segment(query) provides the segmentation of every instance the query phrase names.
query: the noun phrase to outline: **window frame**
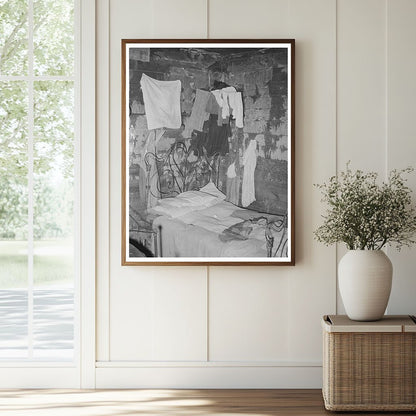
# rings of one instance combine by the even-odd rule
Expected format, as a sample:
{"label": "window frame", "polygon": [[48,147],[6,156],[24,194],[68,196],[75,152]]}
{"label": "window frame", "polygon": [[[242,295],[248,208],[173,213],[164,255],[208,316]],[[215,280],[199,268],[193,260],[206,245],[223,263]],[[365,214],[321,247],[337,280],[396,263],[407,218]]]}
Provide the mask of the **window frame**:
{"label": "window frame", "polygon": [[[28,181],[29,196],[28,217],[28,300],[29,313],[28,332],[33,332],[33,151],[34,127],[33,123],[34,83],[38,81],[58,80],[74,82],[75,100],[74,112],[75,118],[74,177],[74,225],[74,303],[75,307],[74,332],[74,356],[72,362],[58,361],[30,361],[30,355],[27,359],[0,362],[0,388],[49,387],[95,388],[95,334],[95,308],[95,88],[95,0],[74,0],[75,63],[73,76],[42,76],[34,75],[33,66],[33,0],[28,0],[29,14],[28,43],[28,73],[24,76],[0,76],[0,81],[26,81],[28,85]],[[29,344],[29,352],[33,351],[33,345]]]}

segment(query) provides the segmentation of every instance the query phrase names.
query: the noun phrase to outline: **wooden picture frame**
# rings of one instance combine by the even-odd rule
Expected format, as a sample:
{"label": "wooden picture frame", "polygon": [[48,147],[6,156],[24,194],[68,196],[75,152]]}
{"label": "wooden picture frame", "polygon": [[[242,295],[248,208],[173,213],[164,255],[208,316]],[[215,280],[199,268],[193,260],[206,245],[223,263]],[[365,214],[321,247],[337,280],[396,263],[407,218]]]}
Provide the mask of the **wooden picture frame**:
{"label": "wooden picture frame", "polygon": [[294,219],[295,197],[295,43],[294,39],[264,40],[170,40],[122,39],[122,265],[295,265]]}

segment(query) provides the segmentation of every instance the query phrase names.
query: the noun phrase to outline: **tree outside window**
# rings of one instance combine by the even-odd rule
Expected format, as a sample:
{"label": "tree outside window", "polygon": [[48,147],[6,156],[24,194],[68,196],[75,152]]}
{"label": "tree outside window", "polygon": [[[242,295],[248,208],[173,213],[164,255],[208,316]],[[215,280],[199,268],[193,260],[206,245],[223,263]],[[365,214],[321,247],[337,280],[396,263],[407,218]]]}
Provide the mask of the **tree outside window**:
{"label": "tree outside window", "polygon": [[[37,288],[62,284],[73,287],[74,188],[75,98],[75,51],[74,0],[0,0],[0,291],[33,286]],[[34,311],[27,311],[27,321],[33,320],[33,345],[36,350],[37,317],[36,313],[38,291],[26,296],[34,296]],[[3,331],[0,324],[0,351]]]}

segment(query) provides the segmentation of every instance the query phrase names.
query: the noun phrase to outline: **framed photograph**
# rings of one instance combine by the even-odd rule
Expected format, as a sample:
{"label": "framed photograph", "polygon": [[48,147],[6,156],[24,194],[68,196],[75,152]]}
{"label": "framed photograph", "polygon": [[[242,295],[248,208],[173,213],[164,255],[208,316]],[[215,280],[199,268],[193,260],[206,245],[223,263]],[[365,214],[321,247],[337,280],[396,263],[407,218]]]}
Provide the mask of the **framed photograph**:
{"label": "framed photograph", "polygon": [[295,40],[130,40],[122,39],[122,265],[294,265],[294,218],[295,102]]}

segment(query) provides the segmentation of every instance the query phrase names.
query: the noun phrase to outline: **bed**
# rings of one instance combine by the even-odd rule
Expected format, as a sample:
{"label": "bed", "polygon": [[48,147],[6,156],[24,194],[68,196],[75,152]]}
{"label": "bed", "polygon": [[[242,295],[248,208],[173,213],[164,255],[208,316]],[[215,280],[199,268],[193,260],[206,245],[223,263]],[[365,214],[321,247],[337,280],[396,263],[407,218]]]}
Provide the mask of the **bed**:
{"label": "bed", "polygon": [[[147,188],[152,202],[146,211],[146,230],[151,237],[149,241],[143,243],[156,257],[173,258],[179,257],[200,258],[230,258],[287,257],[288,246],[287,225],[287,214],[272,215],[237,206],[227,201],[225,195],[218,187],[220,167],[223,161],[220,155],[207,156],[205,152],[188,146],[183,142],[175,142],[167,153],[161,156],[151,152],[146,154]],[[141,226],[137,225],[136,235]],[[135,230],[130,229],[130,235]]]}

